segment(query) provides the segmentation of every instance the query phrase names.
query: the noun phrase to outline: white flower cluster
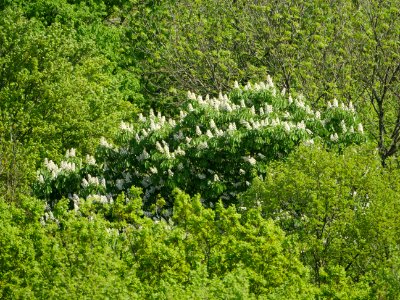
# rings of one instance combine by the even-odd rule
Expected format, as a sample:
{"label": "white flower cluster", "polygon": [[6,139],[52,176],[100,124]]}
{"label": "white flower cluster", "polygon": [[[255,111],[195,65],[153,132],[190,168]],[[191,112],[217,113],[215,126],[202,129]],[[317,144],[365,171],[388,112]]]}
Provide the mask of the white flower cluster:
{"label": "white flower cluster", "polygon": [[338,101],[335,97],[332,102],[328,101],[328,108],[341,108],[342,110],[349,111],[353,113],[355,113],[355,110],[351,100],[347,106],[343,103],[340,103],[340,106]]}
{"label": "white flower cluster", "polygon": [[65,157],[69,158],[70,157],[75,157],[76,155],[76,150],[73,148],[72,148],[68,150],[67,149]]}
{"label": "white flower cluster", "polygon": [[81,186],[84,188],[86,188],[91,185],[94,186],[98,186],[100,185],[104,187],[105,189],[106,185],[106,182],[104,178],[100,179],[99,178],[95,176],[90,176],[92,175],[88,174],[87,177],[82,179]]}
{"label": "white flower cluster", "polygon": [[144,148],[142,153],[140,155],[136,156],[136,159],[139,161],[143,161],[149,159],[150,157],[149,153],[147,152],[145,148]]}
{"label": "white flower cluster", "polygon": [[58,165],[53,162],[52,160],[49,160],[46,158],[45,157],[44,164],[48,170],[52,173],[54,172],[58,172]]}
{"label": "white flower cluster", "polygon": [[40,172],[39,170],[37,173],[37,180],[40,184],[44,184],[45,182],[44,177]]}
{"label": "white flower cluster", "polygon": [[95,165],[96,163],[96,161],[94,157],[88,154],[87,156],[86,154],[86,163],[89,165]]}
{"label": "white flower cluster", "polygon": [[108,143],[109,142],[105,139],[107,138],[101,137],[100,140],[100,145],[105,148],[112,148],[112,145]]}
{"label": "white flower cluster", "polygon": [[59,221],[59,220],[55,218],[51,210],[48,210],[50,211],[44,213],[44,215],[40,218],[40,222],[42,226],[45,226],[47,222],[52,221],[57,223],[58,225]]}
{"label": "white flower cluster", "polygon": [[337,142],[339,139],[339,137],[337,133],[332,134],[330,136],[330,140],[333,142]]}
{"label": "white flower cluster", "polygon": [[88,200],[92,200],[95,203],[107,204],[111,204],[113,203],[113,199],[110,195],[110,197],[108,197],[104,195],[94,194],[89,194],[86,199]]}
{"label": "white flower cluster", "polygon": [[76,168],[76,167],[75,163],[72,162],[62,161],[61,160],[60,169],[68,172],[74,172]]}
{"label": "white flower cluster", "polygon": [[[243,90],[247,91],[249,90],[258,91],[267,90],[271,91],[274,96],[276,95],[276,89],[272,79],[270,75],[268,75],[267,78],[267,82],[262,82],[256,83],[253,85],[249,82],[244,86]],[[235,83],[235,88],[240,89],[239,85]]]}
{"label": "white flower cluster", "polygon": [[49,172],[51,173],[51,178],[53,179],[57,178],[61,171],[69,172],[73,172],[76,170],[76,166],[74,162],[61,161],[61,163],[60,167],[51,160],[48,160],[46,157],[44,163],[44,164]]}
{"label": "white flower cluster", "polygon": [[250,156],[245,156],[243,157],[242,157],[244,161],[245,161],[251,164],[251,165],[255,165],[257,162],[258,161],[254,158]]}
{"label": "white flower cluster", "polygon": [[125,180],[123,179],[117,179],[115,183],[115,187],[116,186],[118,190],[123,190],[124,184],[125,184]]}
{"label": "white flower cluster", "polygon": [[126,123],[122,121],[120,125],[120,128],[122,131],[133,132],[133,126],[128,123]]}

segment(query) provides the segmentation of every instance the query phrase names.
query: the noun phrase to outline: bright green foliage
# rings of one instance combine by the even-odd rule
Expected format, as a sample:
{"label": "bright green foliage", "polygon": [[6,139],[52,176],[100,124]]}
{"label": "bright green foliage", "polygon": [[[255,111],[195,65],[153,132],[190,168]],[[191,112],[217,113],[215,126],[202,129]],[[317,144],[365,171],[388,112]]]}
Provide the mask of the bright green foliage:
{"label": "bright green foliage", "polygon": [[[129,210],[129,203],[140,203],[140,191],[132,188],[129,198],[121,195],[115,203],[101,206],[86,201],[78,212],[69,210],[66,201],[60,201],[52,211],[44,210],[40,201],[25,198],[20,208],[1,202],[1,233],[0,241],[2,248],[0,255],[0,294],[3,299],[14,298],[46,298],[69,299],[73,298],[154,299],[171,299],[179,296],[185,299],[250,299],[259,296],[271,299],[309,299],[315,290],[307,282],[307,271],[299,261],[295,245],[286,239],[282,231],[271,221],[264,220],[257,210],[250,211],[246,218],[242,218],[233,207],[226,209],[219,203],[215,211],[203,207],[198,197],[192,198],[176,190],[175,208],[171,221],[154,221],[142,216],[140,208],[134,204],[137,210],[130,213],[130,217],[120,217],[109,221],[102,217],[116,211],[122,212],[120,199],[126,204],[125,213]],[[44,213],[40,223],[37,219]]]}
{"label": "bright green foliage", "polygon": [[[192,194],[199,193],[208,200],[216,201],[220,197],[226,201],[234,201],[236,193],[244,190],[255,175],[263,175],[266,171],[266,164],[272,160],[285,157],[302,142],[312,144],[315,140],[320,141],[333,149],[341,150],[350,144],[364,141],[362,125],[357,123],[357,118],[353,108],[338,104],[336,99],[324,112],[314,111],[301,99],[287,98],[277,93],[272,80],[266,84],[262,83],[234,89],[229,97],[221,95],[218,99],[197,97],[189,91],[189,101],[177,120],[167,119],[159,113],[155,115],[151,110],[148,118],[140,115],[138,123],[134,126],[122,122],[117,146],[113,146],[103,139],[100,145],[96,159],[98,164],[92,158],[85,163],[75,157],[64,160],[59,168],[54,162],[45,161],[45,168],[39,171],[38,175],[40,179],[35,189],[38,196],[53,203],[62,196],[76,194],[82,197],[116,194],[120,190],[125,190],[132,185],[143,186],[145,193],[146,208],[155,203],[156,195],[160,194],[168,200],[172,188],[178,187]],[[111,196],[103,197],[105,202],[109,201]]]}
{"label": "bright green foliage", "polygon": [[372,125],[369,129],[376,139],[383,165],[385,165],[388,157],[396,156],[400,143],[400,105],[399,107],[400,86],[400,1],[376,1],[360,1],[357,12],[352,20],[356,33],[356,37],[357,43],[355,47],[356,52],[362,59],[353,64],[356,71],[356,78],[363,90],[364,101],[370,104],[364,108],[365,119]]}
{"label": "bright green foliage", "polygon": [[[376,299],[397,299],[400,292],[399,210],[400,192],[397,153],[400,142],[400,43],[399,0],[275,1],[223,0],[3,0],[0,6],[0,299]],[[364,143],[368,137],[377,140],[378,150]],[[47,156],[59,164],[48,159],[34,177],[38,164]],[[204,98],[186,90],[212,95]],[[243,84],[263,79],[267,83]],[[31,198],[30,185],[38,199]],[[368,132],[364,136],[361,119]],[[136,115],[143,108],[149,113]],[[236,87],[225,96],[234,82]]]}
{"label": "bright green foliage", "polygon": [[38,158],[49,155],[57,156],[72,146],[84,151],[93,151],[94,142],[102,135],[110,136],[123,118],[131,118],[135,108],[127,101],[135,95],[136,87],[128,83],[130,77],[118,72],[118,68],[105,51],[110,51],[101,40],[119,35],[111,30],[104,30],[102,35],[92,33],[95,28],[77,29],[55,22],[48,26],[35,19],[27,19],[18,7],[12,7],[0,12],[0,116],[1,163],[2,190],[12,193],[32,179]]}
{"label": "bright green foliage", "polygon": [[320,286],[322,295],[329,298],[333,297],[351,299],[359,297],[364,298],[375,298],[380,294],[392,299],[389,295],[393,295],[399,292],[398,285],[389,283],[398,280],[398,260],[400,253],[398,248],[400,228],[398,224],[400,191],[398,172],[387,172],[380,167],[379,155],[371,155],[359,148],[350,148],[340,155],[315,147],[301,147],[284,162],[273,163],[264,182],[256,180],[249,191],[241,197],[243,207],[260,207],[264,215],[275,220],[287,234],[292,235],[301,243],[301,257],[304,264],[312,268],[314,281]]}
{"label": "bright green foliage", "polygon": [[376,141],[380,148],[382,160],[395,155],[399,146],[400,132],[398,101],[400,82],[400,45],[399,40],[400,26],[399,1],[364,0],[360,1],[346,0],[331,1],[319,0],[278,1],[218,0],[197,1],[179,0],[175,1],[146,1],[138,8],[134,10],[127,23],[136,46],[130,50],[139,58],[137,63],[142,72],[143,91],[151,100],[151,107],[169,111],[182,105],[182,91],[194,90],[215,95],[220,91],[226,92],[235,80],[243,84],[250,80],[266,80],[267,73],[272,75],[280,88],[285,87],[288,92],[301,91],[310,101],[314,107],[322,107],[331,99],[335,97],[348,104],[351,100],[361,112],[369,131],[376,133]]}

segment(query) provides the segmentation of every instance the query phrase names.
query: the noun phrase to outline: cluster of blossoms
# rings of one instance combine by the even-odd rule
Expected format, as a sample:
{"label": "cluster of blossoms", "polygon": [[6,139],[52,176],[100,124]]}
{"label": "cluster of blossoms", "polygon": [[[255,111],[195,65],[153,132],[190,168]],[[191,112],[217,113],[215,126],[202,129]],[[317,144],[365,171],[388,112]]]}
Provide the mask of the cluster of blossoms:
{"label": "cluster of blossoms", "polygon": [[[62,173],[71,172],[75,172],[76,170],[76,165],[74,162],[64,161],[66,160],[61,161],[60,166],[59,166],[51,160],[49,160],[46,158],[44,162],[44,166],[46,167],[46,171],[50,174],[51,178],[55,179],[56,178]],[[44,177],[42,173],[38,171],[38,179],[40,182],[44,182]],[[67,154],[66,157],[72,157],[74,156],[70,156],[69,152],[67,150]],[[72,149],[70,150],[74,151],[76,150]]]}
{"label": "cluster of blossoms", "polygon": [[[147,116],[139,114],[136,124],[120,123],[121,134],[113,146],[105,138],[101,138],[97,158],[87,156],[83,167],[73,173],[79,175],[79,182],[64,193],[76,194],[82,197],[97,197],[100,203],[110,203],[110,196],[128,189],[133,185],[143,188],[145,205],[152,205],[160,194],[167,200],[173,188],[178,187],[192,194],[199,193],[207,199],[234,201],[236,194],[246,189],[253,176],[263,176],[269,161],[282,158],[300,144],[312,145],[316,141],[330,147],[343,147],[364,141],[362,125],[358,121],[353,105],[339,104],[337,100],[333,100],[324,111],[313,110],[302,97],[293,98],[284,91],[278,93],[272,79],[268,78],[266,83],[248,84],[241,88],[237,82],[229,96],[221,93],[217,97],[203,96],[188,92],[188,100],[185,107],[176,118],[168,118],[160,113],[150,110]],[[45,165],[51,174],[59,168],[51,161],[46,161]],[[62,164],[61,168],[75,170],[75,166]],[[41,186],[48,184],[45,178],[38,178]],[[67,157],[76,156],[70,150]],[[51,180],[55,181],[57,176],[51,176]],[[88,166],[92,168],[89,175]]]}

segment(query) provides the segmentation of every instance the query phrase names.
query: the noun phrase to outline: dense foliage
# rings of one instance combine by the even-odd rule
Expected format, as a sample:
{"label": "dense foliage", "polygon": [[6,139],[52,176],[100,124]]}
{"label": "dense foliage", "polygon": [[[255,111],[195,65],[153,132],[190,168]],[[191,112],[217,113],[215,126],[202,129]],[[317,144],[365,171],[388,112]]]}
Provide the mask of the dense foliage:
{"label": "dense foliage", "polygon": [[168,119],[160,113],[155,114],[151,111],[149,117],[139,116],[138,124],[121,123],[121,132],[116,145],[111,145],[103,137],[96,157],[87,156],[85,160],[75,157],[75,149],[68,150],[65,159],[58,165],[46,159],[44,168],[38,172],[38,183],[35,190],[38,196],[49,201],[53,205],[56,200],[63,196],[97,198],[108,203],[118,191],[129,189],[133,185],[143,187],[145,205],[154,204],[158,194],[167,199],[174,188],[178,187],[193,195],[199,193],[209,201],[223,200],[233,202],[238,192],[244,191],[254,176],[265,176],[269,161],[283,158],[302,142],[311,145],[317,142],[338,151],[351,144],[365,140],[362,123],[357,123],[357,117],[351,103],[349,107],[334,100],[324,112],[313,111],[304,100],[278,94],[271,79],[266,83],[249,84],[242,88],[237,86],[229,96],[220,94],[219,98],[197,96],[190,92],[188,96],[189,100],[177,119]]}
{"label": "dense foliage", "polygon": [[398,299],[400,292],[400,209],[400,179],[398,153],[400,141],[400,2],[376,0],[295,1],[275,0],[163,0],[2,0],[0,9],[0,299],[367,299]]}

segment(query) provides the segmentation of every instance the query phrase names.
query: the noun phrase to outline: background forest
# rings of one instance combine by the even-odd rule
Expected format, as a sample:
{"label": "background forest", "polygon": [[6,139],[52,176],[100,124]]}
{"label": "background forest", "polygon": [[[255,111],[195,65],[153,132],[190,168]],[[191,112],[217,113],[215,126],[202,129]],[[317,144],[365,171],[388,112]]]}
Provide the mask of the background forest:
{"label": "background forest", "polygon": [[269,1],[265,0],[85,0],[0,0],[0,299],[399,299],[400,291],[400,28],[400,1],[362,0]]}

